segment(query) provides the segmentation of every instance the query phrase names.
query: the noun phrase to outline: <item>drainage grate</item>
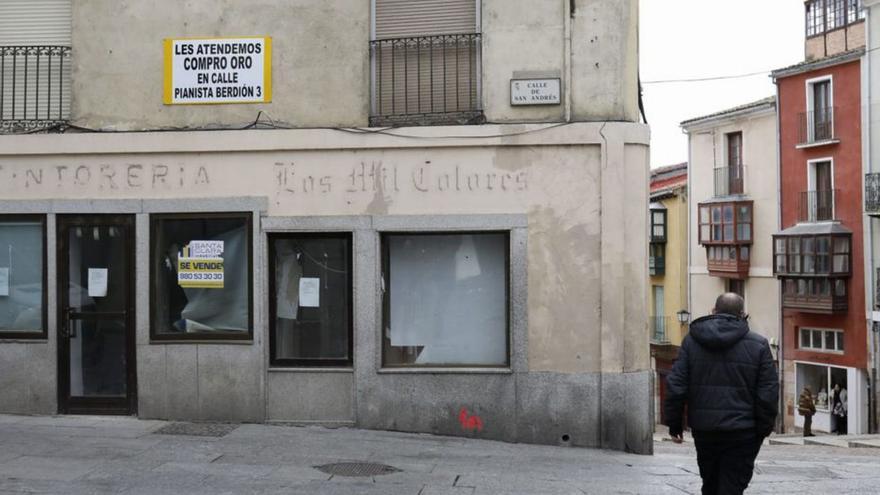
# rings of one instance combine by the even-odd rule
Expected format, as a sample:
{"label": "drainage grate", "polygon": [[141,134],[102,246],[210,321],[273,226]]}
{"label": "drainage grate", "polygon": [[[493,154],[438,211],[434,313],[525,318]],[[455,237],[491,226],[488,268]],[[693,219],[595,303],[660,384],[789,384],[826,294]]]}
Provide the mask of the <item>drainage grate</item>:
{"label": "drainage grate", "polygon": [[239,424],[219,423],[186,423],[180,422],[178,423],[171,423],[156,430],[152,433],[160,434],[175,435],[202,436],[207,437],[223,437],[237,428]]}
{"label": "drainage grate", "polygon": [[337,476],[363,477],[392,474],[401,470],[391,466],[377,463],[357,462],[349,462],[347,463],[337,463],[315,466],[315,468],[325,473]]}

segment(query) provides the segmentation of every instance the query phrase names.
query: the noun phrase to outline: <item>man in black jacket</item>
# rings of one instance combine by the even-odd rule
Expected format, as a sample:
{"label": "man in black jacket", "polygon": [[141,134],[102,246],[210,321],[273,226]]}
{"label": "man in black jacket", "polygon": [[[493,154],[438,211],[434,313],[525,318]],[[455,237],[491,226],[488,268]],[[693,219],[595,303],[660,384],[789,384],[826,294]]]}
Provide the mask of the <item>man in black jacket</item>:
{"label": "man in black jacket", "polygon": [[749,330],[742,297],[732,292],[718,297],[712,314],[693,321],[679,351],[679,355],[667,380],[667,389],[664,411],[670,435],[679,443],[682,438],[684,407],[688,407],[688,421],[695,443],[700,474],[703,480],[702,494],[742,494],[752,478],[755,460],[764,438],[772,432],[777,412],[778,390],[778,376],[768,342],[765,338]]}

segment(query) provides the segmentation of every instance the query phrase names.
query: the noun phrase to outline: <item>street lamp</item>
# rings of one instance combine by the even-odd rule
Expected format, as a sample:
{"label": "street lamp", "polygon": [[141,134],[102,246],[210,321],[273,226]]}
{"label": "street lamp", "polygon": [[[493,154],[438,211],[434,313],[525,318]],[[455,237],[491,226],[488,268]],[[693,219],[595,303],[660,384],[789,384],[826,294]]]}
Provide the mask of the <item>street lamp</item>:
{"label": "street lamp", "polygon": [[690,314],[686,309],[682,309],[676,313],[678,320],[681,325],[684,325],[688,323],[690,318]]}

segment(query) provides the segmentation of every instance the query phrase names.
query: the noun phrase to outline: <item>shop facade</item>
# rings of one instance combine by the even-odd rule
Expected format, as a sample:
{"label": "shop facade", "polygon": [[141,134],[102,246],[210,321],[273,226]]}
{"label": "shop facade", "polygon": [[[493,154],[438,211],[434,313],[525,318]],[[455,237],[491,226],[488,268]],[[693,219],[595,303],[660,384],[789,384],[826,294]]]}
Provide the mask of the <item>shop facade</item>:
{"label": "shop facade", "polygon": [[205,2],[50,2],[18,2],[22,39],[0,38],[0,44],[34,45],[2,53],[52,76],[16,80],[15,105],[1,110],[0,175],[0,318],[0,412],[35,414],[78,413],[136,414],[144,418],[343,425],[552,444],[596,446],[646,453],[652,451],[652,381],[646,323],[648,132],[638,113],[638,9],[636,1],[558,2],[538,10],[527,0],[426,0],[418,3],[385,0],[278,2],[226,5],[222,18]]}
{"label": "shop facade", "polygon": [[[646,261],[644,243],[629,245],[628,235],[643,240],[646,197],[631,194],[627,184],[647,181],[647,132],[629,124],[599,124],[584,123],[527,134],[498,144],[499,127],[477,128],[470,138],[434,141],[311,130],[218,132],[194,142],[186,133],[18,136],[2,153],[2,213],[9,291],[0,351],[4,368],[0,405],[7,414],[110,413],[183,420],[266,421],[346,425],[546,443],[597,445],[650,440],[652,382],[644,329],[644,282],[635,275]],[[616,426],[600,431],[598,420],[614,416]],[[605,156],[615,171],[602,170]],[[334,142],[318,150],[313,142]]]}

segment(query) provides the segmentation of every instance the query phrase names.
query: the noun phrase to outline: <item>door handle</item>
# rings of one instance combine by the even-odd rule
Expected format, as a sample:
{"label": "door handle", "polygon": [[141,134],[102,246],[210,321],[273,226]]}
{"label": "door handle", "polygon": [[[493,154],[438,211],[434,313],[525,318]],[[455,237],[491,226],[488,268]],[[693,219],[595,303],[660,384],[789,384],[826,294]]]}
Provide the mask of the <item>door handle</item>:
{"label": "door handle", "polygon": [[76,338],[76,332],[72,324],[72,315],[74,312],[73,308],[68,307],[65,311],[65,318],[63,318],[61,332],[62,336],[69,339],[72,338]]}

